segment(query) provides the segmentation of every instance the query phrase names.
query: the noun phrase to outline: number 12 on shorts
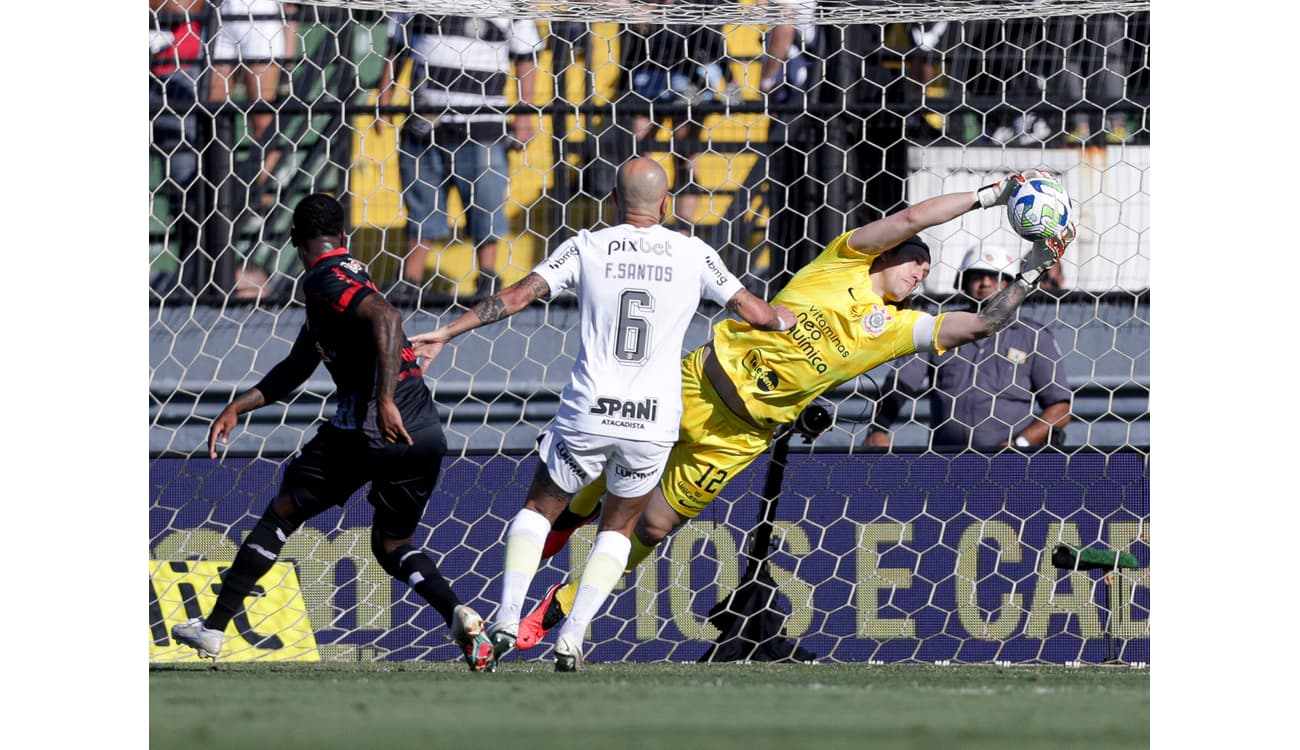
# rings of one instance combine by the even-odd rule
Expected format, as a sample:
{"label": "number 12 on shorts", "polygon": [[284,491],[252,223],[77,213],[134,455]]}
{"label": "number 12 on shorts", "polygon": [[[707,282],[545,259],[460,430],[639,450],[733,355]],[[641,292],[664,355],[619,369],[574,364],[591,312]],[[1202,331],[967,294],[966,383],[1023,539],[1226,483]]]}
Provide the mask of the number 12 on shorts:
{"label": "number 12 on shorts", "polygon": [[709,466],[695,483],[703,491],[709,494],[716,494],[725,481],[728,474],[727,470]]}

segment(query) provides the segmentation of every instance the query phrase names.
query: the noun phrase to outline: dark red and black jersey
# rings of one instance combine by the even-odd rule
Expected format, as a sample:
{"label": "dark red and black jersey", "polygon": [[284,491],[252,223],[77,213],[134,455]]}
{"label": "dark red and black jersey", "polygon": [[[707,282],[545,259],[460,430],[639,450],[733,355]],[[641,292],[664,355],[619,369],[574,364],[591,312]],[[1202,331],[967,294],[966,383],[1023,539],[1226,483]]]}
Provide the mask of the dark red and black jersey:
{"label": "dark red and black jersey", "polygon": [[[306,321],[302,334],[313,340],[320,356],[337,388],[338,409],[331,423],[343,429],[361,429],[377,437],[374,403],[376,392],[375,379],[377,368],[373,326],[356,313],[360,304],[368,295],[380,293],[362,263],[349,255],[346,249],[338,249],[319,258],[304,275],[302,280],[306,303]],[[408,431],[437,420],[430,391],[425,383],[410,341],[403,335],[401,355],[402,360],[394,397]]]}

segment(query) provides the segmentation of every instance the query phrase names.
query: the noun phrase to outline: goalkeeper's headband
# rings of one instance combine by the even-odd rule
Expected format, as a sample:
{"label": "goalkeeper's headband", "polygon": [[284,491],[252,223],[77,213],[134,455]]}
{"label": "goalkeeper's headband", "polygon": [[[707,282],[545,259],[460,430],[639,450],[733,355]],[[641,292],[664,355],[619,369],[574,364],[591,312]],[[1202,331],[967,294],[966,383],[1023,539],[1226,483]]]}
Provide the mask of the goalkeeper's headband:
{"label": "goalkeeper's headband", "polygon": [[916,247],[924,253],[926,262],[932,262],[931,252],[929,246],[917,236],[912,236],[905,240],[894,248],[890,249],[893,251],[900,251],[905,247],[909,245]]}

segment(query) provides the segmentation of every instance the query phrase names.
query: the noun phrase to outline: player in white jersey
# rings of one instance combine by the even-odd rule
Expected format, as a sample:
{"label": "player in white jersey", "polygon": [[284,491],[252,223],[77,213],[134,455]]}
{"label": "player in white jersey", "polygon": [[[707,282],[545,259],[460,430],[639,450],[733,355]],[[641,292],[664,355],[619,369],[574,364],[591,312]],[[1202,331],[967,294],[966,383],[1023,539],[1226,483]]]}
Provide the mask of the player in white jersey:
{"label": "player in white jersey", "polygon": [[552,525],[574,493],[603,474],[608,485],[607,501],[594,545],[580,579],[578,594],[556,640],[557,671],[575,671],[580,664],[586,628],[619,579],[630,554],[632,530],[661,474],[678,430],[681,412],[681,352],[688,325],[703,297],[724,306],[757,328],[786,331],[794,325],[793,313],[781,306],[774,307],[748,292],[705,242],[669,230],[661,225],[667,206],[667,176],[651,158],[633,158],[619,167],[614,195],[622,223],[596,232],[582,231],[562,244],[521,281],[480,303],[448,325],[412,338],[416,354],[432,360],[454,336],[510,316],[538,298],[553,298],[563,289],[575,289],[580,313],[581,347],[555,419],[539,440],[540,463],[523,506],[507,530],[502,596],[491,633],[497,659],[514,645],[525,596],[540,563],[543,546]]}

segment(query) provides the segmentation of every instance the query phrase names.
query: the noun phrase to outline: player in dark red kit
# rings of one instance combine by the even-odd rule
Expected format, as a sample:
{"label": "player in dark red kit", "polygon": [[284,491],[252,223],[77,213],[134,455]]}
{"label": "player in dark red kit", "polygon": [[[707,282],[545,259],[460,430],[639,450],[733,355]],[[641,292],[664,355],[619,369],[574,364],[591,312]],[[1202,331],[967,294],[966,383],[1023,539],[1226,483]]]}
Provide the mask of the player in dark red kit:
{"label": "player in dark red kit", "polygon": [[410,586],[443,616],[473,672],[490,667],[494,655],[480,615],[461,603],[432,559],[412,545],[412,538],[437,481],[447,445],[442,427],[409,340],[402,334],[400,313],[384,299],[364,268],[346,249],[343,207],[330,195],[314,194],[303,199],[294,210],[291,239],[306,270],[301,282],[306,301],[306,320],[287,357],[272,368],[262,380],[229,403],[212,424],[209,434],[210,457],[217,458],[217,441],[225,442],[242,414],[285,397],[301,386],[323,361],[337,388],[337,412],[288,464],[280,490],[235,555],[210,614],[173,627],[172,638],[215,660],[221,650],[227,625],[241,609],[260,578],[271,569],[289,535],[309,519],[331,507],[343,505],[366,482],[372,483],[367,497],[374,510],[371,538],[372,551],[385,571]]}

